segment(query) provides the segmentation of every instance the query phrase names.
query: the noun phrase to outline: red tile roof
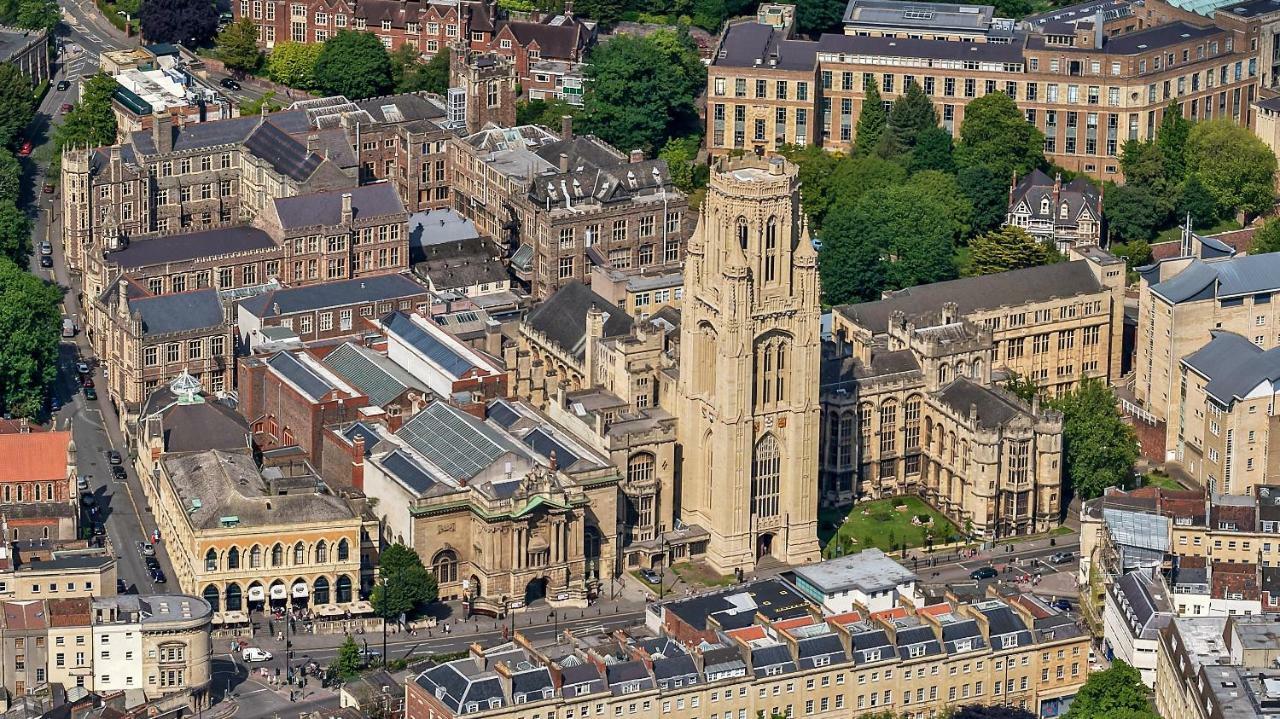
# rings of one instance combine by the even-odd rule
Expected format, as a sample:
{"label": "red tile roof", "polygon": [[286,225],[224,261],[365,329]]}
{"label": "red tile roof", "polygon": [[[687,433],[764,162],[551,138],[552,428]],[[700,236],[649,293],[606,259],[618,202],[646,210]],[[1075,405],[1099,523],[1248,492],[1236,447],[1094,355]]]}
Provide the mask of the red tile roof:
{"label": "red tile roof", "polygon": [[67,452],[72,437],[69,431],[45,432],[21,434],[0,434],[0,482],[67,479],[68,475],[67,464]]}
{"label": "red tile roof", "polygon": [[47,628],[47,624],[43,601],[11,601],[3,603],[4,628],[14,630],[23,630]]}

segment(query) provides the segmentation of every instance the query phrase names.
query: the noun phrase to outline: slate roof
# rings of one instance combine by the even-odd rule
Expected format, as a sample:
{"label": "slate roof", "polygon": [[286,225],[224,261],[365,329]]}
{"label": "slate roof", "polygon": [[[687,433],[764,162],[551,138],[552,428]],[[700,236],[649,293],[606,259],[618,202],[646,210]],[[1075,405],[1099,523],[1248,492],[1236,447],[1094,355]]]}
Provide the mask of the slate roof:
{"label": "slate roof", "polygon": [[[500,678],[492,671],[476,672],[471,658],[465,658],[450,663],[438,665],[429,668],[414,678],[415,682],[456,714],[505,706],[506,702]],[[467,709],[472,702],[478,705],[473,709]]]}
{"label": "slate roof", "polygon": [[788,672],[797,670],[788,646],[784,644],[772,644],[751,649],[751,666],[756,677]]}
{"label": "slate roof", "polygon": [[[1091,213],[1097,213],[1101,196],[1097,188],[1083,178],[1076,178],[1061,186],[1055,203],[1054,198],[1054,190],[1055,180],[1039,169],[1034,170],[1020,179],[1013,192],[1009,206],[1011,211],[1025,201],[1031,218],[1062,223],[1059,212],[1061,203],[1066,202],[1068,206],[1068,221],[1076,222],[1087,207]],[[1042,212],[1042,201],[1046,197],[1049,201],[1048,211]]]}
{"label": "slate roof", "polygon": [[305,394],[313,401],[320,401],[335,390],[339,391],[343,389],[335,384],[327,377],[306,364],[293,354],[289,352],[279,352],[266,360],[266,364],[290,382]]}
{"label": "slate roof", "polygon": [[981,427],[999,427],[1020,416],[1029,414],[1026,409],[1018,405],[1014,399],[998,393],[990,388],[979,385],[966,378],[957,378],[939,392],[938,398],[962,417],[968,417],[971,409],[975,406],[977,411],[977,424]]}
{"label": "slate roof", "polygon": [[1220,403],[1227,405],[1246,396],[1261,383],[1280,381],[1280,348],[1273,348],[1265,351],[1240,335],[1223,331],[1214,331],[1212,339],[1202,347],[1184,358],[1185,364],[1209,380],[1205,386],[1205,392]]}
{"label": "slate roof", "polygon": [[1122,600],[1120,604],[1128,624],[1128,629],[1135,637],[1145,639],[1154,639],[1156,632],[1174,616],[1172,605],[1164,589],[1147,572],[1139,570],[1124,574],[1114,583],[1114,590]]}
{"label": "slate roof", "polygon": [[500,283],[509,280],[507,271],[500,258],[497,250],[487,238],[476,237],[453,242],[427,244],[420,248],[424,259],[412,268],[417,276],[429,278],[437,291],[466,288],[487,283]]}
{"label": "slate roof", "polygon": [[[305,132],[309,126],[305,112],[287,110],[271,114],[266,120],[258,116],[247,116],[210,122],[190,123],[173,127],[173,145],[175,153],[244,142],[262,122],[288,133]],[[156,149],[150,129],[130,133],[129,142],[138,153],[145,155],[156,155]]]}
{"label": "slate roof", "polygon": [[342,221],[342,197],[350,193],[353,219],[358,221],[368,217],[380,217],[407,216],[404,206],[394,187],[385,181],[341,190],[311,193],[289,197],[280,197],[272,200],[282,227],[286,230],[323,225],[340,225]]}
{"label": "slate roof", "polygon": [[161,417],[164,450],[168,453],[193,452],[216,449],[228,450],[243,449],[249,445],[250,427],[246,420],[231,406],[221,401],[206,396],[202,402],[190,404],[180,404],[168,387],[164,386],[152,393],[141,411],[141,416],[145,418],[158,413]]}
{"label": "slate roof", "polygon": [[682,654],[653,660],[653,673],[660,686],[666,687],[669,682],[674,679],[681,679],[684,685],[697,683],[698,670],[694,663],[693,658],[686,654]]}
{"label": "slate roof", "polygon": [[553,342],[577,358],[583,357],[585,350],[586,316],[593,304],[605,313],[604,337],[615,337],[629,334],[634,323],[631,316],[591,290],[587,285],[576,280],[561,287],[529,313],[525,321],[533,329],[545,335]]}
{"label": "slate roof", "polygon": [[381,407],[394,400],[408,389],[425,391],[425,387],[411,374],[383,355],[358,344],[348,342],[327,354],[322,360],[322,364],[339,374],[366,396],[373,405]]}
{"label": "slate roof", "polygon": [[525,695],[526,701],[549,698],[553,695],[554,687],[549,671],[545,666],[539,666],[528,670],[515,672],[511,675],[513,700],[518,702],[521,694]]}
{"label": "slate roof", "polygon": [[727,26],[718,53],[713,60],[714,65],[733,67],[755,67],[758,59],[763,65],[776,59],[776,65],[769,65],[779,69],[802,70],[814,68],[818,42],[786,39],[784,34],[768,25],[756,23],[740,23]]}
{"label": "slate roof", "polygon": [[216,290],[208,288],[189,292],[145,297],[129,300],[130,315],[136,313],[141,316],[143,336],[152,336],[216,328],[225,325],[224,313]]}
{"label": "slate roof", "polygon": [[838,636],[834,632],[799,640],[797,646],[798,665],[801,670],[818,667],[818,661],[825,658],[825,663],[835,663],[848,660],[843,644]]}
{"label": "slate roof", "polygon": [[264,122],[249,134],[242,144],[256,156],[264,160],[282,175],[300,181],[309,179],[324,159],[307,149],[306,145],[294,139],[271,122]]}
{"label": "slate roof", "polygon": [[621,694],[625,685],[638,684],[641,690],[654,688],[654,682],[647,668],[643,662],[636,660],[632,660],[613,664],[606,665],[606,681],[611,692],[615,695]]}
{"label": "slate roof", "polygon": [[265,232],[252,226],[234,226],[142,239],[133,240],[123,249],[107,253],[106,260],[127,269],[185,261],[213,255],[221,255],[273,248],[277,243]]}
{"label": "slate roof", "polygon": [[562,695],[566,698],[571,698],[601,691],[605,688],[603,680],[597,667],[593,663],[586,662],[570,667],[564,668],[561,674]]}
{"label": "slate roof", "polygon": [[1177,303],[1215,297],[1219,299],[1238,297],[1246,295],[1270,293],[1280,290],[1280,253],[1266,253],[1257,255],[1247,255],[1211,262],[1194,260],[1183,271],[1169,279],[1151,286],[1150,290],[1172,303]]}
{"label": "slate roof", "polygon": [[890,315],[895,311],[902,311],[909,317],[938,310],[947,301],[955,302],[961,315],[970,313],[1101,292],[1103,288],[1085,261],[1071,261],[987,275],[915,286],[898,291],[885,299],[873,302],[837,306],[835,310],[856,323],[878,334],[887,332]]}
{"label": "slate roof", "polygon": [[443,119],[446,115],[445,109],[424,94],[414,93],[405,93],[396,95],[369,98],[354,103],[361,109],[367,112],[376,122],[394,124],[413,121]]}
{"label": "slate roof", "polygon": [[260,294],[242,301],[239,305],[255,316],[262,318],[276,317],[301,312],[351,305],[404,299],[427,294],[426,288],[403,274],[385,274],[362,278],[280,289]]}

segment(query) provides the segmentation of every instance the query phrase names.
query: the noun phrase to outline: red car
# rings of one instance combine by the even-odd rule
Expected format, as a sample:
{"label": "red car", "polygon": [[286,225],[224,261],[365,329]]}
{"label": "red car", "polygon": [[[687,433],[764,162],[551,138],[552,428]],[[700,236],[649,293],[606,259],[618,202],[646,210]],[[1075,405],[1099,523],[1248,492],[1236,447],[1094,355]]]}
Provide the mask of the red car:
{"label": "red car", "polygon": [[82,380],[82,387],[87,388],[93,388],[95,385],[94,381],[91,375],[85,376]]}
{"label": "red car", "polygon": [[60,108],[61,114],[65,115],[72,111],[73,105],[69,103],[63,103]]}
{"label": "red car", "polygon": [[19,156],[26,157],[32,153],[33,147],[32,141],[28,140],[23,140],[17,153]]}

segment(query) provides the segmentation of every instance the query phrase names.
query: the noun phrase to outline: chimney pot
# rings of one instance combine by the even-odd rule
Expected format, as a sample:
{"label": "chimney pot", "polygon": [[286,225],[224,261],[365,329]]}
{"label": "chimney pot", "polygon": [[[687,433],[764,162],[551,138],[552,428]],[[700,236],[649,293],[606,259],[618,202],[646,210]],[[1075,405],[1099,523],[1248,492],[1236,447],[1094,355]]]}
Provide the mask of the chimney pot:
{"label": "chimney pot", "polygon": [[569,162],[569,156],[562,152],[559,156],[559,169],[561,173],[565,173],[569,172],[570,167]]}
{"label": "chimney pot", "polygon": [[644,160],[644,152],[639,149],[632,149],[629,154],[629,162],[633,164],[641,162]]}
{"label": "chimney pot", "polygon": [[567,140],[573,138],[573,116],[565,114],[561,116],[561,135],[563,140]]}

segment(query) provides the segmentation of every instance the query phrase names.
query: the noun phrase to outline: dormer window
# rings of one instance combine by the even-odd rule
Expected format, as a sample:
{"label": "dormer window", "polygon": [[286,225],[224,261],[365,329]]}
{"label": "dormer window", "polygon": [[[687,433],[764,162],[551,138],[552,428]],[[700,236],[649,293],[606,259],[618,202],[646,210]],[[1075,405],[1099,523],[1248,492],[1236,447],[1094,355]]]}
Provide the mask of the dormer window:
{"label": "dormer window", "polygon": [[1069,207],[1068,203],[1064,202],[1060,204],[1060,210],[1059,215],[1060,219],[1067,219],[1069,216]]}
{"label": "dormer window", "polygon": [[917,644],[909,647],[909,657],[914,658],[924,656],[926,652],[926,646],[922,644]]}
{"label": "dormer window", "polygon": [[1002,648],[1012,648],[1018,646],[1018,638],[1016,634],[1010,634],[1001,636],[1001,644]]}
{"label": "dormer window", "polygon": [[875,649],[867,650],[864,655],[865,657],[865,661],[870,662],[879,661],[881,658],[881,649]]}
{"label": "dormer window", "polygon": [[479,710],[479,706],[477,702],[468,702],[465,706],[465,711],[468,713],[473,713]]}
{"label": "dormer window", "polygon": [[503,701],[499,698],[490,698],[488,701],[488,708],[493,709],[500,708]]}
{"label": "dormer window", "polygon": [[1040,207],[1040,214],[1049,214],[1050,210],[1050,201],[1047,197],[1042,199]]}
{"label": "dormer window", "polygon": [[515,704],[522,704],[526,703],[526,693],[516,693],[513,697]]}

